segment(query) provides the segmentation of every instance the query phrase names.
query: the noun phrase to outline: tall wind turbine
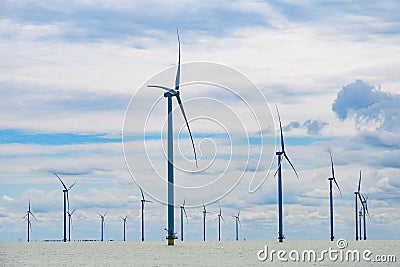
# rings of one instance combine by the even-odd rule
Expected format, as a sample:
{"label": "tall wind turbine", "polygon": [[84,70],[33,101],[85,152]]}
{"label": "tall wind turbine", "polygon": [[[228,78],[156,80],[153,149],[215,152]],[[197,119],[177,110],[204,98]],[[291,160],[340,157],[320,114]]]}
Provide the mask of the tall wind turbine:
{"label": "tall wind turbine", "polygon": [[145,203],[147,202],[152,203],[152,201],[149,201],[145,199],[144,194],[141,187],[139,187],[141,192],[142,197],[141,202],[141,212],[142,222],[141,229],[142,231],[141,236],[141,240],[144,241],[144,211]]}
{"label": "tall wind turbine", "polygon": [[281,122],[279,111],[277,106],[276,106],[279,122],[280,129],[281,151],[276,152],[276,154],[278,158],[278,165],[277,172],[276,170],[274,177],[277,173],[278,175],[278,215],[279,219],[278,228],[278,238],[279,242],[283,242],[284,237],[283,230],[283,209],[282,188],[282,155],[284,156],[292,168],[297,177],[298,178],[299,178],[296,170],[290,160],[285,151],[284,140]]}
{"label": "tall wind turbine", "polygon": [[239,239],[239,232],[238,230],[240,222],[240,212],[239,210],[236,216],[234,215],[233,217],[235,218],[236,228],[236,241],[240,240]]}
{"label": "tall wind turbine", "polygon": [[70,213],[71,212],[67,211],[68,216],[69,220],[68,218],[69,224],[69,229],[68,233],[69,232],[68,240],[70,243],[71,239],[71,235],[72,221],[72,214],[77,210],[75,209]]}
{"label": "tall wind turbine", "polygon": [[26,215],[22,218],[27,218],[27,242],[30,242],[30,232],[32,229],[31,221],[30,216],[31,216],[37,221],[36,217],[34,215],[31,211],[31,208],[30,201],[29,199],[28,205],[28,209]]}
{"label": "tall wind turbine", "polygon": [[126,241],[126,235],[127,219],[127,213],[126,216],[120,219],[124,220],[123,221],[123,241]]}
{"label": "tall wind turbine", "polygon": [[104,215],[101,215],[99,212],[98,214],[101,218],[101,241],[105,240],[104,239],[103,237],[104,237],[105,222],[104,222],[106,214],[108,213],[106,212],[105,211]]}
{"label": "tall wind turbine", "polygon": [[334,166],[332,156],[330,149],[329,150],[330,157],[331,163],[331,171],[332,177],[328,178],[330,186],[330,240],[333,241],[334,239],[334,232],[333,227],[334,229],[333,222],[333,198],[332,185],[332,181],[335,183],[341,195],[341,191],[339,186],[337,182],[335,177]]}
{"label": "tall wind turbine", "polygon": [[204,204],[203,205],[203,241],[206,241],[206,215],[208,212],[207,213],[206,208]]}
{"label": "tall wind turbine", "polygon": [[[75,182],[69,187],[67,187],[58,175],[54,172],[52,173],[58,178],[62,185],[64,189],[63,190],[63,209],[64,207],[63,214],[63,223],[64,221],[63,228],[63,242],[66,242],[67,240],[66,234],[67,222],[67,211],[69,211],[69,198],[68,194],[70,189],[74,186],[76,182]],[[67,206],[68,204],[68,208],[67,210]]]}
{"label": "tall wind turbine", "polygon": [[[356,240],[359,240],[358,231],[358,201],[359,199],[361,203],[362,202],[361,193],[360,194],[361,184],[361,178],[362,180],[361,171],[360,169],[360,174],[359,178],[358,187],[356,192],[354,192],[355,198],[355,228]],[[361,223],[360,225],[360,241],[361,239]]]}
{"label": "tall wind turbine", "polygon": [[221,206],[219,206],[219,211],[217,219],[218,219],[218,241],[222,240],[221,239],[221,218],[225,223],[224,217],[223,219],[222,213]]}
{"label": "tall wind turbine", "polygon": [[[366,240],[367,239],[366,234],[366,214],[370,219],[370,216],[368,210],[367,202],[368,196],[364,197],[365,196],[361,195],[362,196],[362,200],[361,202],[362,206],[363,218],[364,236],[364,240]],[[360,235],[360,240],[361,238],[361,233]],[[361,222],[361,217],[360,220]],[[361,230],[361,227],[360,228]]]}
{"label": "tall wind turbine", "polygon": [[168,100],[168,156],[167,154],[168,162],[167,164],[168,168],[168,228],[167,230],[168,234],[167,238],[168,242],[168,245],[174,245],[174,241],[177,237],[174,231],[174,177],[173,154],[173,131],[172,108],[172,98],[176,97],[178,103],[183,116],[185,120],[188,131],[191,139],[196,165],[197,167],[197,157],[194,143],[191,131],[189,125],[180,96],[179,85],[180,87],[180,43],[179,34],[177,28],[178,48],[178,63],[176,76],[175,81],[175,88],[169,88],[164,86],[154,85],[148,85],[148,87],[160,88],[167,91],[163,94]]}
{"label": "tall wind turbine", "polygon": [[185,208],[185,203],[186,199],[184,199],[184,201],[182,205],[180,207],[180,214],[181,230],[181,241],[185,240],[184,239],[184,222],[183,215],[185,215],[187,222],[188,220],[187,214]]}

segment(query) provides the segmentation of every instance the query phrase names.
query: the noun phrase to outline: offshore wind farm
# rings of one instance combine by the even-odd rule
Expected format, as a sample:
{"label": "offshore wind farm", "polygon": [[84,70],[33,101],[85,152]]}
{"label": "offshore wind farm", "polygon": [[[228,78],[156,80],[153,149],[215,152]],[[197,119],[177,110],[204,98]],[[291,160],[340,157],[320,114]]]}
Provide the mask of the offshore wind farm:
{"label": "offshore wind farm", "polygon": [[28,5],[6,1],[0,5],[1,74],[0,173],[0,264],[21,266],[90,265],[254,266],[275,263],[305,265],[321,263],[328,266],[350,263],[357,266],[380,264],[395,265],[400,256],[400,185],[399,180],[400,126],[400,81],[396,70],[400,69],[400,35],[398,31],[400,4],[393,0],[367,4],[361,1],[326,3],[311,1],[252,1],[208,3],[167,3],[159,1],[146,3],[97,2],[45,3],[34,1]]}

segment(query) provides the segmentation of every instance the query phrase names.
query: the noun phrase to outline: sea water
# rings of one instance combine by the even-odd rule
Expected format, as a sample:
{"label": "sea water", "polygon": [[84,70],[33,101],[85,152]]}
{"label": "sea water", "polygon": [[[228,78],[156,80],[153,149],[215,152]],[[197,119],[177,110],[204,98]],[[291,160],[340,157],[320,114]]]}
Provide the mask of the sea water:
{"label": "sea water", "polygon": [[339,265],[362,266],[400,266],[400,241],[376,241],[372,240],[360,241],[349,241],[341,240],[342,244],[335,241],[285,241],[281,243],[274,241],[186,241],[182,242],[176,241],[176,246],[167,246],[165,242],[158,241],[132,242],[32,242],[28,243],[18,242],[0,242],[0,266],[272,266],[335,266]]}

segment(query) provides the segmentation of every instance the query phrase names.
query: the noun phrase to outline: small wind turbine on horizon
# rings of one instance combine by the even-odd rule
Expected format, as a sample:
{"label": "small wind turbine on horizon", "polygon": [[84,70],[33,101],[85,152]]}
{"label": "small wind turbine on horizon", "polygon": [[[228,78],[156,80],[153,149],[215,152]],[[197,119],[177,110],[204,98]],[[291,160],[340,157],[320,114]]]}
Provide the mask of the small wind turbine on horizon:
{"label": "small wind turbine on horizon", "polygon": [[162,89],[166,91],[164,95],[168,100],[168,153],[167,157],[168,175],[168,223],[167,234],[168,245],[174,245],[174,241],[177,237],[174,231],[174,176],[173,153],[173,131],[172,108],[172,98],[176,97],[178,103],[186,124],[190,137],[192,144],[194,154],[194,158],[197,166],[197,157],[194,143],[191,131],[184,109],[180,95],[179,87],[180,87],[180,42],[178,29],[177,28],[178,48],[178,63],[176,76],[175,81],[175,88],[169,88],[164,86],[154,85],[147,85],[150,87]]}
{"label": "small wind turbine on horizon", "polygon": [[[362,204],[362,199],[360,190],[361,188],[361,182],[362,178],[361,171],[360,169],[360,174],[359,179],[357,191],[354,192],[355,198],[355,228],[356,240],[359,240],[358,231],[358,215],[360,215],[356,213],[358,213],[358,201],[359,199]],[[360,241],[361,239],[361,218],[360,220]]]}
{"label": "small wind turbine on horizon", "polygon": [[101,218],[101,241],[104,241],[104,237],[105,223],[105,217],[107,214],[107,212],[105,212],[104,215],[99,214],[101,213],[97,213]]}
{"label": "small wind turbine on horizon", "polygon": [[208,213],[204,204],[203,205],[203,241],[206,241],[206,214],[209,213],[209,211]]}
{"label": "small wind turbine on horizon", "polygon": [[[363,220],[364,234],[364,238],[362,239],[366,240],[367,239],[366,234],[366,215],[370,218],[369,212],[368,209],[367,202],[368,196],[364,197],[364,195],[360,195],[362,196],[362,200],[361,202],[362,206]],[[360,234],[360,240],[361,238],[361,232]],[[360,225],[360,229],[361,231],[361,227]],[[361,222],[361,219],[360,220]]]}
{"label": "small wind turbine on horizon", "polygon": [[284,156],[292,168],[297,178],[299,178],[297,172],[286,153],[284,143],[284,138],[279,111],[277,105],[276,108],[278,116],[280,129],[281,151],[276,152],[276,154],[278,158],[278,166],[277,170],[274,175],[278,174],[278,221],[279,219],[278,226],[278,240],[279,242],[283,242],[284,237],[283,230],[283,206],[282,185],[282,155]]}
{"label": "small wind turbine on horizon", "polygon": [[221,239],[221,218],[225,223],[224,217],[223,219],[222,213],[221,206],[219,206],[219,212],[216,219],[218,219],[218,241],[222,240]]}
{"label": "small wind turbine on horizon", "polygon": [[[54,172],[52,173],[58,178],[62,185],[64,189],[63,190],[63,224],[63,242],[66,242],[67,240],[66,232],[67,226],[67,211],[69,212],[69,190],[74,186],[76,182],[75,182],[69,187],[67,187],[58,175]],[[68,209],[67,210],[67,205],[68,205]]]}
{"label": "small wind turbine on horizon", "polygon": [[126,241],[126,235],[127,219],[127,215],[126,213],[125,217],[121,218],[123,221],[123,241]]}
{"label": "small wind turbine on horizon", "polygon": [[22,218],[26,218],[27,220],[27,242],[30,242],[30,231],[32,231],[32,227],[30,217],[31,216],[37,221],[36,217],[34,215],[31,211],[30,199],[28,202],[28,209],[26,215]]}
{"label": "small wind turbine on horizon", "polygon": [[67,210],[69,225],[69,233],[68,240],[69,242],[71,241],[71,237],[72,221],[72,216],[75,211],[76,211],[76,207],[71,213],[68,211]]}
{"label": "small wind turbine on horizon", "polygon": [[333,196],[332,185],[332,181],[335,183],[339,191],[341,196],[342,196],[340,188],[337,182],[335,177],[334,166],[331,150],[328,148],[330,156],[331,164],[331,171],[332,177],[328,178],[330,186],[329,189],[330,187],[330,240],[333,241],[334,239],[334,227],[333,220],[334,222],[333,213]]}
{"label": "small wind turbine on horizon", "polygon": [[238,227],[239,229],[239,223],[241,226],[240,219],[240,211],[238,211],[237,215],[235,215],[231,216],[235,218],[235,223],[236,229],[235,227],[236,233],[236,241],[240,240],[239,239],[239,232]]}
{"label": "small wind turbine on horizon", "polygon": [[141,240],[144,241],[144,210],[145,204],[146,202],[151,203],[153,202],[151,201],[149,201],[145,199],[143,191],[141,187],[139,187],[139,188],[141,192],[142,199],[141,200],[141,216],[142,220],[141,229]]}
{"label": "small wind turbine on horizon", "polygon": [[181,230],[181,241],[185,240],[184,239],[184,225],[183,227],[184,223],[183,216],[184,214],[188,223],[188,218],[185,207],[185,203],[186,199],[184,199],[183,203],[180,207],[180,214]]}

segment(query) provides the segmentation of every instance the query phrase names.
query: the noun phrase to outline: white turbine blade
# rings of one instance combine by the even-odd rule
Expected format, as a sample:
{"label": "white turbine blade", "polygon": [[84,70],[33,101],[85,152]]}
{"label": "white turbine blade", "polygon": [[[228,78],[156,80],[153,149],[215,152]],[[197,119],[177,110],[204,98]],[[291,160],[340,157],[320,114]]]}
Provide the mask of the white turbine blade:
{"label": "white turbine blade", "polygon": [[32,212],[29,212],[33,218],[37,221],[39,221],[37,219]]}
{"label": "white turbine blade", "polygon": [[163,86],[155,85],[148,85],[148,87],[153,88],[157,88],[165,90],[171,93],[172,95],[176,95],[177,93],[178,92],[174,89]]}
{"label": "white turbine blade", "polygon": [[68,189],[68,191],[76,184],[76,180]]}
{"label": "white turbine blade", "polygon": [[335,179],[334,171],[334,167],[331,151],[329,147],[328,146],[328,150],[330,155],[331,164],[331,168],[332,178]]}
{"label": "white turbine blade", "polygon": [[289,158],[286,154],[285,152],[284,155],[284,156],[291,166],[295,173],[297,178],[299,179],[299,177],[296,170],[291,162]]}
{"label": "white turbine blade", "polygon": [[286,151],[284,149],[284,140],[282,127],[281,122],[279,111],[277,105],[275,105],[276,107],[277,112],[278,116],[280,129],[281,145],[282,152]]}
{"label": "white turbine blade", "polygon": [[65,190],[68,190],[66,186],[58,175],[54,172],[53,173],[59,180],[62,184]]}
{"label": "white turbine blade", "polygon": [[182,208],[184,212],[185,217],[186,217],[188,223],[188,217],[186,211],[184,207],[182,207]]}
{"label": "white turbine blade", "polygon": [[339,186],[335,178],[333,179],[340,193],[340,194],[342,198],[342,194]]}
{"label": "white turbine blade", "polygon": [[179,95],[179,93],[176,97],[180,107],[182,113],[185,121],[186,123],[187,128],[189,132],[190,137],[192,144],[192,146],[194,154],[196,165],[196,167],[198,167],[197,158],[197,156],[193,139],[191,131],[184,109],[181,99]]}
{"label": "white turbine blade", "polygon": [[360,192],[361,184],[361,178],[362,180],[361,175],[361,171],[360,169],[360,173],[358,187],[358,192],[357,190],[358,194]]}
{"label": "white turbine blade", "polygon": [[180,41],[178,29],[176,29],[177,33],[178,45],[178,63],[176,76],[175,83],[175,90],[178,91],[179,91],[180,79],[180,62],[181,56],[180,45]]}
{"label": "white turbine blade", "polygon": [[76,208],[74,208],[75,209],[71,212],[71,216],[76,210]]}

